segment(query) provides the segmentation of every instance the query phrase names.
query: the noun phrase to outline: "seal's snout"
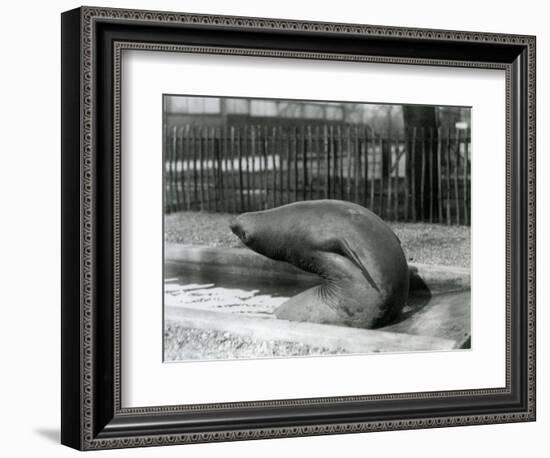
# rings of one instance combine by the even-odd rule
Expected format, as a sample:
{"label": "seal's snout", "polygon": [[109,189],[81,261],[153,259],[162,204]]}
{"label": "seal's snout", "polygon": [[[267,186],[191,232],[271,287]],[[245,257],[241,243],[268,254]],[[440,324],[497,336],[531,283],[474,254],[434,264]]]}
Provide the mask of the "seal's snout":
{"label": "seal's snout", "polygon": [[246,243],[247,239],[246,233],[241,222],[238,218],[236,218],[231,221],[230,225],[229,225],[232,232],[244,243]]}
{"label": "seal's snout", "polygon": [[238,218],[234,218],[230,223],[229,226],[232,232],[240,238],[240,233],[242,229],[240,224],[237,219]]}

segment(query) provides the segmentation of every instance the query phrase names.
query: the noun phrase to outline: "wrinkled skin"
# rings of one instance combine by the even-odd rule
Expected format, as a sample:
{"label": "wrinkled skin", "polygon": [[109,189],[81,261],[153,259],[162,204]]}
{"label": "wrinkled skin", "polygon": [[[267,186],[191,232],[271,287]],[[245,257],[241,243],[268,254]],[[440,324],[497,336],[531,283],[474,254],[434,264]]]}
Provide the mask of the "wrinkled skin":
{"label": "wrinkled skin", "polygon": [[242,214],[231,223],[231,229],[247,247],[271,259],[290,263],[305,271],[319,275],[322,279],[322,283],[301,293],[282,304],[275,312],[278,318],[368,328],[383,326],[399,314],[408,296],[409,278],[407,263],[399,241],[391,229],[375,214],[359,205],[348,202],[333,200],[320,200],[293,203],[269,210]]}

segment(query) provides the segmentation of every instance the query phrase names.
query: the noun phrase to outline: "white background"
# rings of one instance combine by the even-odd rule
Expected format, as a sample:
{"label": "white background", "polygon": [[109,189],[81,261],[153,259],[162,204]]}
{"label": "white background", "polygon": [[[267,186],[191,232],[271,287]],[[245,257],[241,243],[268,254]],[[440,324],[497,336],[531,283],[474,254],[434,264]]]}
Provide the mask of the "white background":
{"label": "white background", "polygon": [[[59,353],[60,251],[59,228],[60,159],[59,155],[60,83],[60,11],[79,6],[77,2],[63,1],[52,3],[31,1],[17,4],[13,2],[3,5],[1,34],[2,58],[1,84],[0,189],[2,215],[0,245],[1,278],[0,299],[3,314],[0,323],[1,378],[0,401],[2,442],[0,448],[4,456],[69,456],[77,453],[57,445],[59,434]],[[138,8],[350,22],[531,34],[538,35],[538,203],[538,387],[546,387],[549,382],[548,360],[550,315],[546,306],[550,300],[550,284],[545,279],[550,275],[549,244],[544,235],[550,233],[549,195],[550,158],[544,152],[550,148],[548,131],[543,128],[550,122],[548,85],[550,34],[544,2],[527,0],[486,2],[464,0],[453,4],[437,1],[392,1],[372,3],[343,0],[336,2],[281,0],[269,2],[207,0],[185,1],[119,0],[115,2],[97,1],[99,5]],[[334,436],[105,452],[108,456],[168,456],[217,457],[296,456],[302,453],[318,456],[381,454],[385,456],[460,457],[489,453],[493,456],[544,456],[550,424],[550,397],[544,388],[538,390],[538,423],[468,427],[356,435]]]}
{"label": "white background", "polygon": [[[285,59],[131,51],[122,58],[122,251],[122,406],[127,407],[351,395],[505,387],[505,83],[503,70],[482,70],[343,62],[310,61]],[[236,96],[273,97],[472,106],[472,199],[472,323],[473,347],[470,351],[401,353],[322,358],[288,358],[255,360],[196,362],[181,364],[162,364],[162,297],[159,286],[162,275],[162,169],[162,136],[161,99],[163,93],[223,94]],[[492,187],[486,185],[486,176],[492,176]]]}

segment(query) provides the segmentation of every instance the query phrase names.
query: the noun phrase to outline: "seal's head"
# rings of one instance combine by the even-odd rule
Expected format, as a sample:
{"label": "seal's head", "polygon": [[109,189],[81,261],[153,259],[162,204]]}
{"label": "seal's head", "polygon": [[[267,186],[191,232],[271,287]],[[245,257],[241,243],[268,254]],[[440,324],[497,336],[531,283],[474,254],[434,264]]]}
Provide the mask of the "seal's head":
{"label": "seal's head", "polygon": [[280,259],[279,240],[280,236],[280,232],[276,230],[276,225],[268,212],[261,212],[244,213],[233,219],[230,224],[230,229],[241,241],[246,246],[256,252],[268,257],[275,259]]}
{"label": "seal's head", "polygon": [[257,242],[258,224],[257,218],[254,218],[250,213],[245,213],[233,219],[230,224],[230,228],[233,233],[240,239],[243,244],[252,249],[256,251],[254,247],[255,242]]}

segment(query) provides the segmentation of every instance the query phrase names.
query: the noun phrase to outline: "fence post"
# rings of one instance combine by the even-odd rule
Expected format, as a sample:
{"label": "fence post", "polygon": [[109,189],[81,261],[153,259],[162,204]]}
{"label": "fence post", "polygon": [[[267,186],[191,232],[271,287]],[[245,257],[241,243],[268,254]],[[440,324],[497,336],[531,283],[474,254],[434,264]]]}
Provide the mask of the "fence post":
{"label": "fence post", "polygon": [[[432,127],[430,127],[429,142],[430,167],[429,170],[430,186],[433,191],[433,185],[434,181],[433,176],[433,170],[434,168],[432,163],[433,159],[433,140],[434,131]],[[433,196],[433,192],[430,192],[429,201],[430,208],[429,209],[429,219],[430,223],[433,223],[434,217],[433,219],[434,207]],[[439,183],[438,189],[439,201],[441,197],[441,187]],[[438,161],[439,159],[439,152],[438,154]],[[422,147],[425,149],[425,146]]]}
{"label": "fence post", "polygon": [[[412,219],[415,223],[417,221],[416,202],[417,202],[416,195],[416,178],[415,174],[416,168],[416,146],[417,140],[416,136],[417,130],[416,125],[413,129],[413,141],[411,151],[411,162],[410,166],[411,180],[411,206]],[[424,130],[422,127],[420,136],[421,140],[422,144],[425,140],[424,135]]]}
{"label": "fence post", "polygon": [[380,134],[378,140],[380,155],[380,178],[379,191],[380,195],[379,202],[379,216],[381,217],[383,216],[384,184],[384,151],[383,140]]}
{"label": "fence post", "polygon": [[400,158],[399,145],[399,141],[397,137],[394,143],[395,155],[396,158],[394,166],[395,183],[394,184],[394,200],[393,204],[394,212],[394,222],[399,220],[398,212],[399,200],[399,166]]}
{"label": "fence post", "polygon": [[[409,191],[409,180],[408,178],[410,170],[410,157],[411,152],[410,150],[415,148],[416,136],[416,127],[414,127],[413,130],[412,144],[407,141],[408,137],[405,131],[405,141],[404,145],[405,149],[404,155],[405,161],[405,172],[404,176],[405,196],[404,216],[405,220],[408,220],[410,194]],[[415,181],[413,176],[411,181]]]}
{"label": "fence post", "polygon": [[451,225],[451,209],[450,205],[451,197],[450,185],[451,163],[450,155],[451,141],[451,131],[450,126],[447,126],[446,157],[446,215],[446,219],[447,225]]}
{"label": "fence post", "polygon": [[464,214],[464,218],[465,224],[469,224],[469,219],[468,196],[469,187],[468,176],[469,152],[469,147],[470,139],[469,141],[468,129],[465,132],[464,150],[463,173],[463,198]]}
{"label": "fence post", "polygon": [[459,225],[460,223],[460,209],[459,200],[458,177],[459,163],[460,135],[460,131],[455,128],[455,160],[454,183],[455,197],[456,219],[456,224]]}
{"label": "fence post", "polygon": [[[422,216],[422,221],[424,221],[425,213],[424,203],[426,199],[424,198],[426,182],[426,130],[422,127],[422,136],[423,134],[422,143],[422,159],[420,177],[420,213]],[[432,198],[432,194],[430,191],[430,199]],[[432,157],[430,153],[430,162]],[[430,180],[430,189],[432,183]],[[432,169],[431,163],[429,168]],[[432,148],[431,143],[430,144],[430,148]]]}
{"label": "fence post", "polygon": [[[369,201],[370,205],[369,207],[373,212],[375,209],[375,204],[374,200],[375,190],[375,176],[376,166],[375,135],[374,131],[371,127],[370,134],[370,140],[372,155],[372,159],[370,169],[371,170],[370,175],[370,197]],[[368,157],[368,141],[367,143],[365,153]]]}
{"label": "fence post", "polygon": [[328,126],[325,124],[323,127],[323,144],[325,152],[326,171],[325,174],[325,199],[330,199],[330,147],[328,139]]}
{"label": "fence post", "polygon": [[443,197],[441,170],[442,171],[441,165],[442,143],[441,132],[442,134],[442,129],[438,127],[438,133],[437,156],[437,172],[439,196],[438,199],[438,222],[443,224],[443,218],[442,203]]}
{"label": "fence post", "polygon": [[315,179],[314,168],[314,156],[315,148],[313,140],[312,133],[311,125],[309,123],[307,126],[307,142],[306,155],[308,162],[311,158],[310,166],[308,171],[309,185],[309,197],[313,199],[314,197],[314,183]]}

